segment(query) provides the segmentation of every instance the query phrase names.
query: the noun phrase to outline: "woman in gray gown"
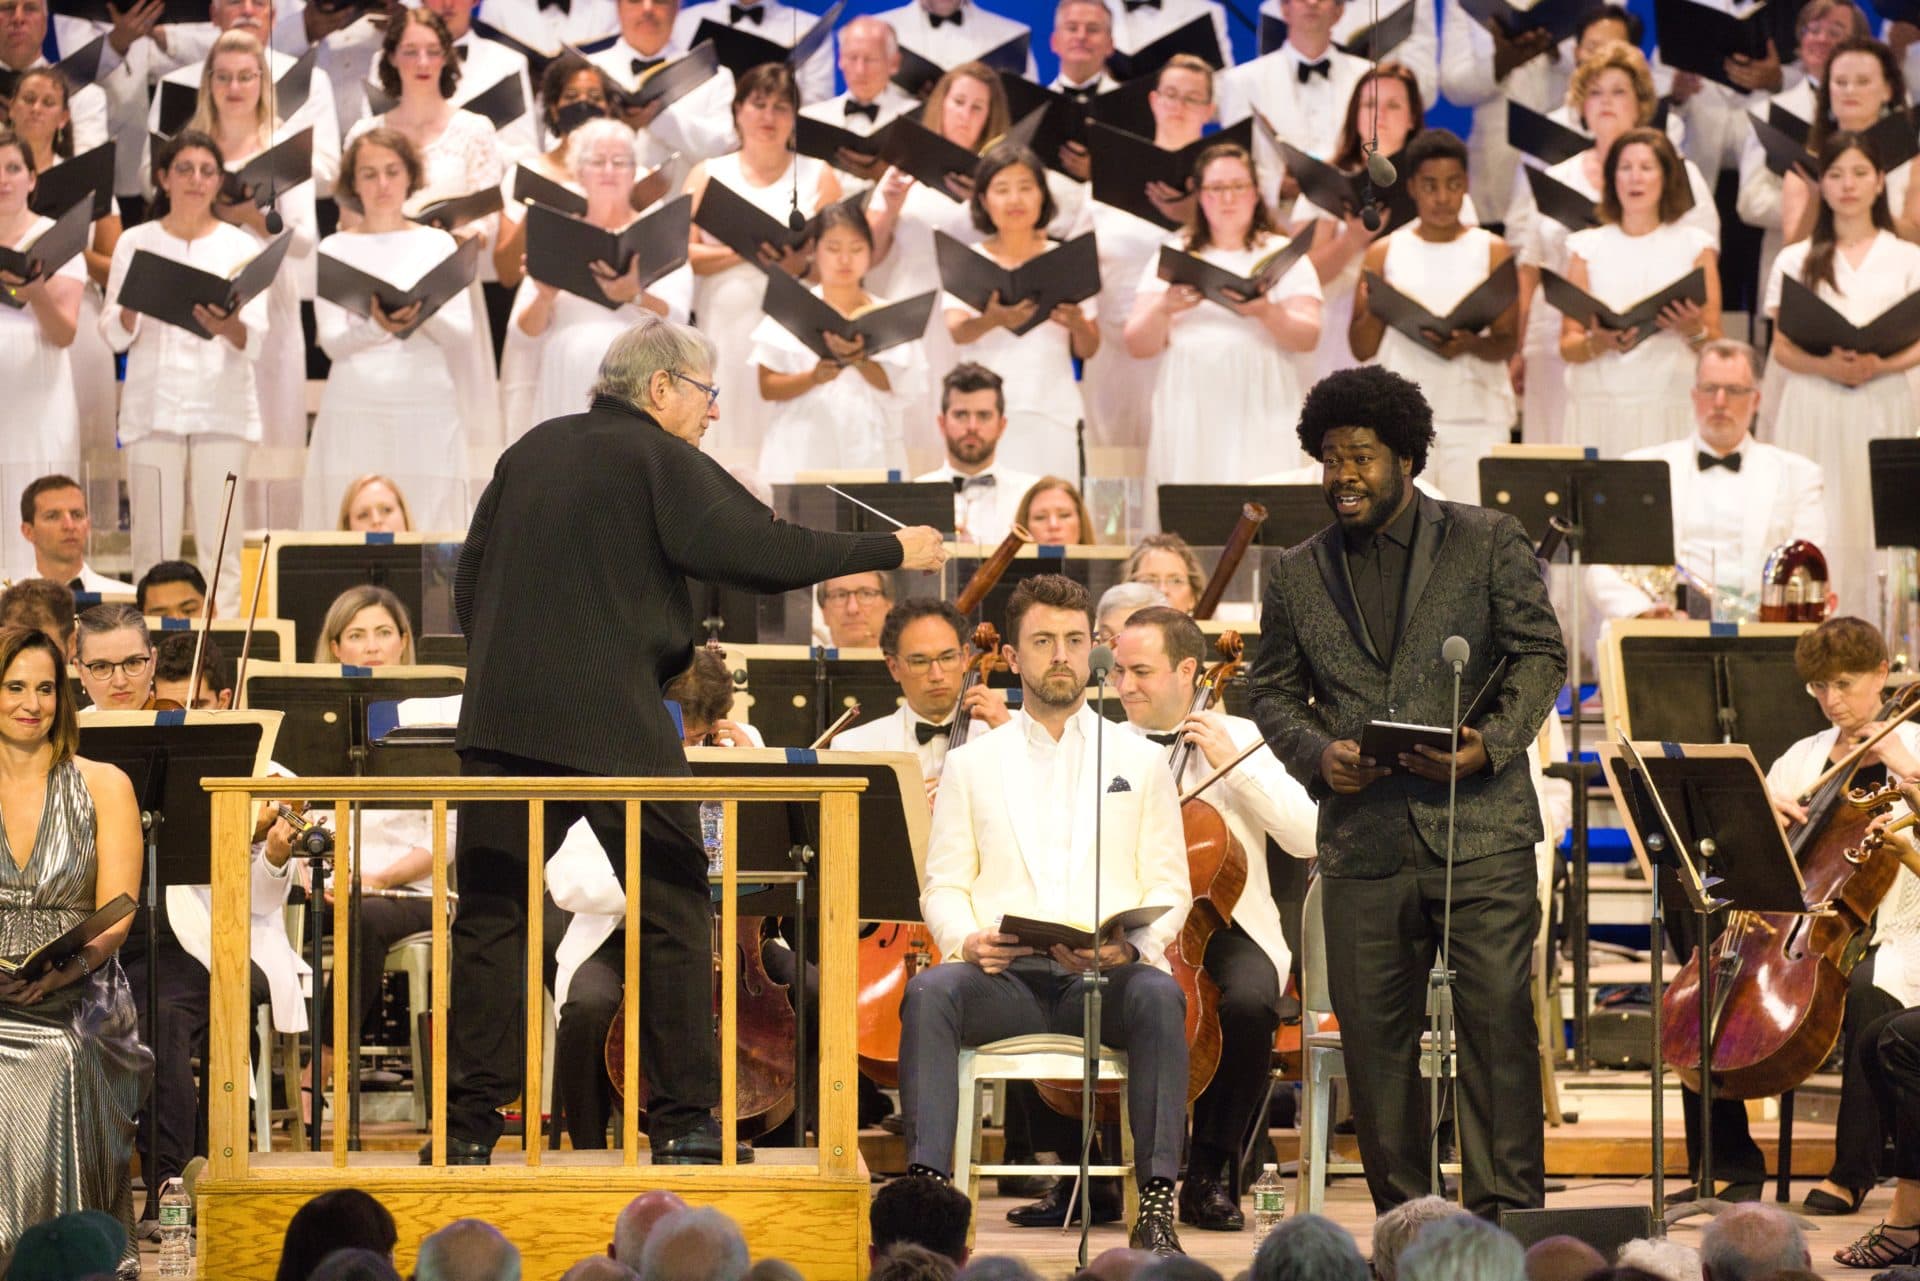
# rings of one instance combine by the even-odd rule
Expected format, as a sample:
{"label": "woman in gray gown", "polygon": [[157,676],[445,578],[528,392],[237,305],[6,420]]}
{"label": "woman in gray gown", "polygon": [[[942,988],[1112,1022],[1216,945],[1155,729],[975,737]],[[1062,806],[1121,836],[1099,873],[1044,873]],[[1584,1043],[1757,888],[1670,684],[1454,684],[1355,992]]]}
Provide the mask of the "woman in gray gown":
{"label": "woman in gray gown", "polygon": [[[137,1110],[150,1072],[152,1058],[138,1039],[134,1006],[115,954],[129,928],[123,920],[52,972],[28,982],[0,972],[0,1172],[0,1273],[26,1227],[71,1211],[91,1208],[113,1214],[129,1231],[122,1275],[137,1274],[128,1167]],[[63,662],[53,642],[36,630],[0,628],[0,957],[17,959],[58,937],[118,894],[138,895],[141,846],[136,802],[128,778],[115,767],[75,757],[79,729]]]}

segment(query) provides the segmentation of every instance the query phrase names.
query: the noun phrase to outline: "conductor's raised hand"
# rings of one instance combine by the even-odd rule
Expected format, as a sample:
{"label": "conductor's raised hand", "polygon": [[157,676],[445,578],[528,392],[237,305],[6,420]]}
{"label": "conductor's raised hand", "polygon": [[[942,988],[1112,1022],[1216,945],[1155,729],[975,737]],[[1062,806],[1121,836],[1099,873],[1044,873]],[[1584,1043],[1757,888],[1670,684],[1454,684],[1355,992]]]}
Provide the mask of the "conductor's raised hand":
{"label": "conductor's raised hand", "polygon": [[986,928],[968,936],[962,944],[962,958],[976,965],[989,975],[1002,972],[1012,960],[1033,954],[1033,949],[1015,944],[1015,936]]}
{"label": "conductor's raised hand", "polygon": [[1356,794],[1391,772],[1389,768],[1377,766],[1371,757],[1362,756],[1357,740],[1335,740],[1324,749],[1320,761],[1320,774],[1334,792],[1347,795]]}
{"label": "conductor's raised hand", "polygon": [[936,572],[944,566],[948,555],[940,531],[924,526],[900,528],[894,535],[902,543],[903,557],[900,568]]}
{"label": "conductor's raised hand", "polygon": [[1451,753],[1418,744],[1412,752],[1399,755],[1399,764],[1411,774],[1430,781],[1447,782],[1453,769],[1461,776],[1469,776],[1485,768],[1489,760],[1483,737],[1478,730],[1463,726],[1459,732],[1459,750]]}

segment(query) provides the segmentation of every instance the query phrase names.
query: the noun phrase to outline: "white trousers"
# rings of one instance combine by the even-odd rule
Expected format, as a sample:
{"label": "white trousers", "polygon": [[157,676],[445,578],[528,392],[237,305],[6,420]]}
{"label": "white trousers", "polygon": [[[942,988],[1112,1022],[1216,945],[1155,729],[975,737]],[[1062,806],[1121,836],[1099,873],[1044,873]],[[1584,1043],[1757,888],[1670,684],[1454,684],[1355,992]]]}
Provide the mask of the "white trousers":
{"label": "white trousers", "polygon": [[[186,503],[192,501],[198,565],[211,583],[215,575],[212,559],[220,544],[226,473],[233,472],[243,493],[246,485],[246,467],[254,446],[230,435],[209,433],[190,436],[157,433],[126,446],[134,568],[138,577],[157,559],[181,559]],[[240,549],[244,532],[238,523],[228,534],[215,607],[220,617],[237,617],[240,597]]]}

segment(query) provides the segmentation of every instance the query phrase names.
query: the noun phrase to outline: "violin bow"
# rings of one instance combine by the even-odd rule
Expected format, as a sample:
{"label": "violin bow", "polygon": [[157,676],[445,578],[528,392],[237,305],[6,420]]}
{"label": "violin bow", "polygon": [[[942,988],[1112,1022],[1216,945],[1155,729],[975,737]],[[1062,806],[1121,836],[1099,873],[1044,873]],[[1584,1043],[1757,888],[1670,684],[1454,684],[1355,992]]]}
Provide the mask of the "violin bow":
{"label": "violin bow", "polygon": [[1888,718],[1877,732],[1859,744],[1845,756],[1831,765],[1802,793],[1800,800],[1803,805],[1837,775],[1851,770],[1892,731],[1912,718],[1920,709],[1920,699],[1910,699],[1894,715]]}
{"label": "violin bow", "polygon": [[809,746],[809,750],[820,750],[826,747],[835,736],[861,715],[861,706],[857,703],[853,703],[815,740]]}
{"label": "violin bow", "polygon": [[1179,798],[1181,804],[1197,798],[1200,794],[1228,775],[1239,765],[1266,745],[1264,738],[1259,738],[1249,744],[1226,763]]}
{"label": "violin bow", "polygon": [[202,664],[219,586],[225,546],[227,540],[237,487],[237,475],[231,471],[226,474],[222,526],[208,592],[203,609],[204,615],[195,646],[192,674],[186,704],[188,711],[196,707],[202,679]]}
{"label": "violin bow", "polygon": [[235,699],[237,704],[245,690],[244,679],[250,655],[251,644],[257,621],[265,579],[265,567],[269,561],[272,534],[269,530],[263,537],[261,552],[261,571],[257,574],[249,611],[249,615],[235,674]]}

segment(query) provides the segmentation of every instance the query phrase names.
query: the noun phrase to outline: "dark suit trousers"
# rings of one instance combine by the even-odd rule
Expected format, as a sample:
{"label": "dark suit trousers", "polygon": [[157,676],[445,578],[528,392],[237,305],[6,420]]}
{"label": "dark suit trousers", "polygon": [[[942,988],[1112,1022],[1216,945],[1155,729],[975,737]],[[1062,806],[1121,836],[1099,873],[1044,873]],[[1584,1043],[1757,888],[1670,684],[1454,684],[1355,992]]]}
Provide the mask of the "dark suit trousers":
{"label": "dark suit trousers", "polygon": [[1883,1017],[1862,1030],[1873,1037],[1869,1074],[1880,1114],[1890,1120],[1894,1153],[1889,1176],[1906,1180],[1920,1179],[1920,1009],[1905,1009]]}
{"label": "dark suit trousers", "polygon": [[[525,1078],[527,815],[523,803],[462,804],[457,848],[461,900],[452,929],[452,1003],[449,1012],[449,1133],[469,1142],[493,1144],[503,1128],[497,1109],[521,1093]],[[650,1088],[648,1136],[659,1143],[702,1126],[718,1100],[718,1067],[712,1008],[711,909],[694,805],[653,803],[642,805],[641,1053]],[[617,803],[551,803],[546,807],[544,857],[551,856],[576,818],[586,818],[620,876],[624,874],[624,806]],[[580,776],[580,771],[500,752],[463,752],[463,777]]]}
{"label": "dark suit trousers", "polygon": [[[1026,957],[994,976],[965,961],[932,966],[910,980],[902,1006],[900,1083],[908,1162],[951,1172],[958,1102],[958,1052],[1013,1036],[1046,1033],[1082,1033],[1082,978],[1043,958]],[[1177,1177],[1186,1123],[1187,1057],[1184,996],[1172,976],[1160,969],[1136,962],[1108,971],[1101,1007],[1101,1042],[1128,1051],[1128,1096],[1137,1182]]]}
{"label": "dark suit trousers", "polygon": [[1230,927],[1213,933],[1205,952],[1205,971],[1220,988],[1221,1057],[1213,1079],[1194,1103],[1189,1173],[1237,1175],[1239,1154],[1267,1092],[1273,1043],[1279,1022],[1280,979],[1268,955],[1238,927]]}
{"label": "dark suit trousers", "polygon": [[616,930],[573,974],[565,1004],[559,1009],[555,1045],[555,1089],[561,1102],[572,1147],[578,1150],[603,1149],[608,1146],[607,1133],[613,1105],[613,1089],[605,1066],[606,1039],[622,1000],[623,988],[625,930]]}
{"label": "dark suit trousers", "polygon": [[[1340,1027],[1359,1145],[1376,1208],[1380,1211],[1429,1192],[1429,1083],[1418,1071],[1429,978],[1441,941],[1446,879],[1444,860],[1417,839],[1399,871],[1380,879],[1326,877],[1323,902],[1330,993]],[[1455,1092],[1465,1205],[1487,1218],[1504,1208],[1537,1208],[1544,1200],[1544,1134],[1536,1027],[1529,988],[1531,952],[1539,918],[1534,851],[1528,847],[1455,864],[1451,940],[1458,1064]]]}

